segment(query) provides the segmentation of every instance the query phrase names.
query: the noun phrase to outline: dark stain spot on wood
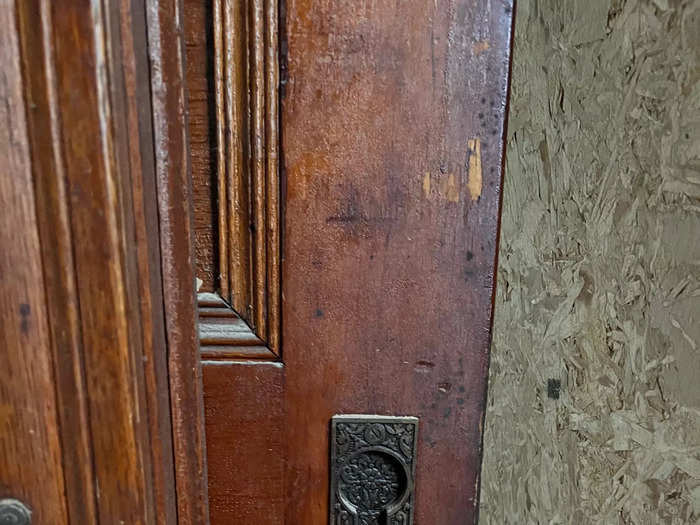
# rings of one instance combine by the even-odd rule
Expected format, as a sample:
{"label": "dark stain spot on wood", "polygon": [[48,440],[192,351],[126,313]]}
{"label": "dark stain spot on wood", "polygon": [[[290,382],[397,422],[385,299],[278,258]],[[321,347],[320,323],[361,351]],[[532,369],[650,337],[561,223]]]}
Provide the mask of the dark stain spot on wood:
{"label": "dark stain spot on wood", "polygon": [[562,382],[558,379],[549,378],[547,384],[547,394],[550,399],[559,399],[560,395],[561,383]]}
{"label": "dark stain spot on wood", "polygon": [[27,334],[29,331],[29,316],[31,312],[30,304],[24,303],[20,303],[19,307],[19,311],[21,316],[20,329],[23,334]]}
{"label": "dark stain spot on wood", "polygon": [[435,367],[435,365],[433,362],[426,360],[418,360],[414,368],[415,372],[426,373],[428,372]]}
{"label": "dark stain spot on wood", "polygon": [[457,404],[461,406],[462,405],[464,405],[465,401],[465,399],[463,398],[457,398]]}
{"label": "dark stain spot on wood", "polygon": [[333,223],[350,224],[360,222],[363,218],[359,215],[334,215],[336,216],[331,216],[326,219],[326,222],[330,224]]}
{"label": "dark stain spot on wood", "polygon": [[472,260],[474,256],[473,252],[469,251],[467,251],[466,256],[467,261],[471,261]]}
{"label": "dark stain spot on wood", "polygon": [[465,387],[462,385],[460,385],[458,389],[458,390],[460,393],[464,393],[465,391]]}
{"label": "dark stain spot on wood", "polygon": [[315,314],[314,314],[316,318],[320,318],[324,316],[324,312],[320,309],[316,309]]}

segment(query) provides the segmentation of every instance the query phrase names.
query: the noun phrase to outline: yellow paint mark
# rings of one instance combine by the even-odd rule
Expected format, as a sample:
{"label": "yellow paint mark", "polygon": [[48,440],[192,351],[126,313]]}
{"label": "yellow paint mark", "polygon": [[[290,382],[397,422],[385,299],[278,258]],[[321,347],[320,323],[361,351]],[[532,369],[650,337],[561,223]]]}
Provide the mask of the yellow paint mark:
{"label": "yellow paint mark", "polygon": [[422,185],[424,194],[426,198],[430,198],[431,182],[431,177],[430,172],[426,172],[423,179],[423,183]]}
{"label": "yellow paint mark", "polygon": [[449,202],[459,202],[459,190],[456,181],[455,174],[450,173],[447,179],[446,188],[444,192],[446,197]]}
{"label": "yellow paint mark", "polygon": [[473,44],[473,53],[477,56],[483,52],[489,49],[490,45],[488,40],[482,40],[484,41],[480,41]]}
{"label": "yellow paint mark", "polygon": [[481,196],[483,183],[481,159],[481,151],[480,140],[478,138],[468,140],[469,161],[468,170],[468,181],[467,185],[472,201],[478,200]]}

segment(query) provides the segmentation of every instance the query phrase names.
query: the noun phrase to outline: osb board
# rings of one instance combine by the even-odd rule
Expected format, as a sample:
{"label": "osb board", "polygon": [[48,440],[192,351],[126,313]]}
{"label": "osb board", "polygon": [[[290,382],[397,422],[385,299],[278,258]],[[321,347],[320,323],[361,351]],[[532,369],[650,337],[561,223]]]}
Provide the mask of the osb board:
{"label": "osb board", "polygon": [[[700,1],[519,0],[518,6],[497,296],[482,479],[481,524],[700,524]],[[562,381],[559,398],[548,390],[549,379]]]}

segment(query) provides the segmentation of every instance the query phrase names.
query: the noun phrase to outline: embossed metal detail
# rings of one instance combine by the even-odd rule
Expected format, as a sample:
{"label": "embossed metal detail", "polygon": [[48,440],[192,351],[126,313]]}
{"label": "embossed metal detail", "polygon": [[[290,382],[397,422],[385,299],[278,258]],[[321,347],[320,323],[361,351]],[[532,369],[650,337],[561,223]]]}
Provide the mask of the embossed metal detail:
{"label": "embossed metal detail", "polygon": [[367,415],[335,415],[331,422],[331,474],[330,525],[413,525],[413,516],[415,463],[417,441],[418,419],[414,417],[402,417]]}
{"label": "embossed metal detail", "polygon": [[31,525],[31,512],[21,501],[14,499],[0,499],[0,525]]}

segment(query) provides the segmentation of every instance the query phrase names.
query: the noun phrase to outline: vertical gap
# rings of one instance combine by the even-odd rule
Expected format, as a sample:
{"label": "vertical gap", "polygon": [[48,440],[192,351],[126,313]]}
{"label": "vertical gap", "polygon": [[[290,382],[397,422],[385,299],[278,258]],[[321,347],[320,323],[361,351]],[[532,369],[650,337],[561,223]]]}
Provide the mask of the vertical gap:
{"label": "vertical gap", "polygon": [[222,297],[227,301],[231,301],[231,291],[229,286],[228,263],[229,248],[228,237],[228,202],[227,179],[230,174],[227,169],[226,160],[229,151],[230,135],[231,131],[228,117],[229,105],[224,94],[224,88],[227,83],[225,67],[226,48],[224,44],[228,39],[228,35],[224,35],[225,12],[223,4],[225,0],[214,0],[213,16],[206,19],[213,19],[214,50],[215,114],[214,118],[216,130],[216,174],[215,178],[217,185],[217,217],[218,261],[217,269],[219,289]]}

